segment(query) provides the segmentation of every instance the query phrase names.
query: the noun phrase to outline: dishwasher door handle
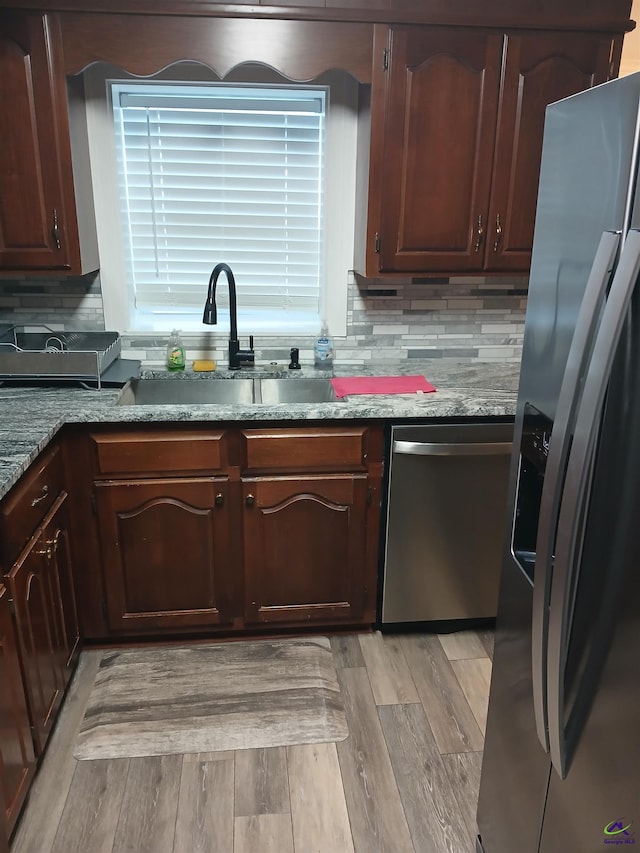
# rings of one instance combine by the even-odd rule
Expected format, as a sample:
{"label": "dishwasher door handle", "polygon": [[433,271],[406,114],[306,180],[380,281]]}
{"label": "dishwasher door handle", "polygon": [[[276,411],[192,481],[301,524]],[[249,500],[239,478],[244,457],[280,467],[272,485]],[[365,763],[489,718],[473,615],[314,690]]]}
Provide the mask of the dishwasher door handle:
{"label": "dishwasher door handle", "polygon": [[464,443],[420,442],[401,440],[393,440],[392,453],[421,456],[473,456],[510,455],[512,448],[512,442],[486,442]]}

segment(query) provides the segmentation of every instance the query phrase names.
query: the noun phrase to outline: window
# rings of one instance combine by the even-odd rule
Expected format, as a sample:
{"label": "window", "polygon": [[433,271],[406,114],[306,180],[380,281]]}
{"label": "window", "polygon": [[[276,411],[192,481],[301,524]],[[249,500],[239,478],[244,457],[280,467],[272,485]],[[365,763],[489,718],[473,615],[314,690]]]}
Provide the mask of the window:
{"label": "window", "polygon": [[[164,331],[176,325],[186,331],[202,330],[202,311],[211,269],[221,260],[232,266],[237,284],[240,328],[269,335],[318,332],[323,315],[335,334],[346,334],[347,275],[353,264],[358,85],[347,73],[331,71],[312,84],[296,85],[262,66],[244,66],[222,83],[208,70],[193,63],[167,69],[162,79],[115,78],[109,66],[93,66],[85,72],[88,129],[101,261],[101,277],[106,326],[121,331]],[[228,288],[218,287],[219,305],[224,306]],[[224,307],[216,330],[225,331]]]}
{"label": "window", "polygon": [[112,83],[112,91],[122,217],[125,228],[128,275],[138,313],[202,314],[204,285],[214,265],[222,260],[230,265],[238,281],[238,311],[254,323],[273,312],[281,322],[285,313],[298,322],[319,317],[324,243],[323,210],[326,89],[322,88],[289,88],[219,84],[187,85]]}

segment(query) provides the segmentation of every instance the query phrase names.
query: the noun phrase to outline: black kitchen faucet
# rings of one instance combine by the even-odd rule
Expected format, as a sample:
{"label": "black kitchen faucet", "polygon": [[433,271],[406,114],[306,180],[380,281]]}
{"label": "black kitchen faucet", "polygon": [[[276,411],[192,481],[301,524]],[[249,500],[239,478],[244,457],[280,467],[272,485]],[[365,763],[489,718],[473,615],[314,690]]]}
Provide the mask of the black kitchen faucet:
{"label": "black kitchen faucet", "polygon": [[255,356],[253,346],[253,336],[249,336],[249,350],[244,350],[240,348],[237,331],[237,313],[235,280],[231,269],[226,263],[219,263],[213,268],[208,285],[208,293],[203,315],[203,323],[209,325],[217,325],[217,312],[215,298],[217,280],[221,272],[225,271],[229,288],[230,334],[228,349],[229,358],[228,363],[229,369],[238,369],[244,366],[253,366],[255,362]]}

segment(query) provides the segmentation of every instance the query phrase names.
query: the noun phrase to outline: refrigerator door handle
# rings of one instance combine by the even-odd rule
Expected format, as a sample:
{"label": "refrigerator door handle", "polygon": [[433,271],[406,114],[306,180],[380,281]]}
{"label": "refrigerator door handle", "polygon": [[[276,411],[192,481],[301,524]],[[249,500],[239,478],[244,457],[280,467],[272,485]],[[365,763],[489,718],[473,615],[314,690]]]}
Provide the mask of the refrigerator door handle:
{"label": "refrigerator door handle", "polygon": [[536,549],[532,619],[532,662],[534,713],[538,738],[545,751],[549,751],[546,674],[548,621],[552,571],[558,515],[573,426],[587,367],[608,287],[617,257],[621,237],[620,233],[605,231],[601,237],[581,304],[561,386],[546,465],[541,501]]}
{"label": "refrigerator door handle", "polygon": [[556,551],[550,599],[547,666],[547,679],[549,742],[553,767],[562,779],[566,776],[569,758],[566,746],[564,676],[569,639],[573,592],[576,588],[584,538],[584,522],[594,468],[593,464],[603,407],[613,363],[627,314],[640,272],[640,231],[632,230],[628,234],[600,322],[575,423],[557,529]]}

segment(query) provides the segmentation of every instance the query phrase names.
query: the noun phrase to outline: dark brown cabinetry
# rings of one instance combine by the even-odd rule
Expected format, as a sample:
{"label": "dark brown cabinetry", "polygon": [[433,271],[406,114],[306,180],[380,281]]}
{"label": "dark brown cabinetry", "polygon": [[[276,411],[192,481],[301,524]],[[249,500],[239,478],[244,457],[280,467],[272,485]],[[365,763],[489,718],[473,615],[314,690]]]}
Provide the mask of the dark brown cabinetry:
{"label": "dark brown cabinetry", "polygon": [[58,612],[54,596],[54,586],[50,563],[45,558],[42,539],[36,537],[13,567],[6,580],[14,604],[18,641],[28,702],[38,755],[42,753],[55,719],[55,714],[61,701],[64,685],[62,665],[62,650],[58,644]]}
{"label": "dark brown cabinetry", "polygon": [[[61,45],[55,16],[32,13],[5,12],[0,17],[0,78],[2,90],[2,107],[0,111],[0,138],[2,142],[2,156],[0,160],[0,270],[57,270],[79,273],[98,267],[95,233],[91,234],[92,215],[78,224],[70,142],[71,127],[65,80],[61,68]],[[87,194],[90,185],[85,178],[78,188],[83,195]]]}
{"label": "dark brown cabinetry", "polygon": [[374,621],[376,565],[367,546],[371,537],[377,542],[381,451],[379,431],[359,426],[333,426],[314,429],[276,428],[243,431],[246,457],[242,483],[244,508],[243,533],[244,537],[245,617],[248,624],[369,622]]}
{"label": "dark brown cabinetry", "polygon": [[57,499],[54,511],[49,514],[42,528],[38,545],[39,553],[46,561],[50,575],[51,591],[56,613],[53,623],[54,629],[54,643],[59,658],[64,688],[69,681],[79,653],[80,633],[73,569],[70,548],[70,528],[68,516],[68,497],[65,491]]}
{"label": "dark brown cabinetry", "polygon": [[610,74],[615,43],[611,36],[585,33],[549,33],[542,31],[506,33],[458,28],[378,26],[375,33],[372,99],[372,129],[366,269],[369,274],[384,272],[433,272],[526,271],[529,265],[534,224],[545,109],[548,103],[605,81]]}
{"label": "dark brown cabinetry", "polygon": [[359,622],[363,616],[369,585],[375,580],[366,571],[367,500],[368,488],[366,475],[335,474],[331,476],[311,475],[247,479],[243,482],[246,606],[246,623],[267,623]]}
{"label": "dark brown cabinetry", "polygon": [[375,606],[382,455],[382,428],[375,426],[305,427],[300,429],[286,428],[208,430],[170,429],[93,432],[89,441],[93,447],[94,489],[108,633],[133,635],[209,631],[238,631],[272,623],[284,628],[312,624],[369,624],[375,620]]}
{"label": "dark brown cabinetry", "polygon": [[35,769],[35,759],[15,637],[9,594],[5,587],[0,585],[0,717],[2,721],[0,728],[0,788],[4,812],[0,818],[0,851],[9,851],[4,838],[12,830],[24,800]]}
{"label": "dark brown cabinetry", "polygon": [[63,487],[63,473],[61,455],[58,447],[53,447],[43,455],[1,504],[0,517],[4,581],[11,599],[24,686],[37,753],[41,754],[55,719],[55,715],[76,660],[79,638],[79,629],[69,543],[67,508],[67,494]]}
{"label": "dark brown cabinetry", "polygon": [[230,508],[228,439],[224,431],[164,429],[139,431],[133,430],[92,434],[90,441],[94,449],[96,511],[104,585],[106,615],[109,631],[133,635],[208,629],[233,623],[234,601],[238,599],[236,561],[231,544],[233,512]]}
{"label": "dark brown cabinetry", "polygon": [[227,483],[223,480],[209,480],[192,478],[96,484],[97,507],[106,587],[108,620],[111,630],[129,632],[204,627],[232,622],[230,578],[230,533]]}

